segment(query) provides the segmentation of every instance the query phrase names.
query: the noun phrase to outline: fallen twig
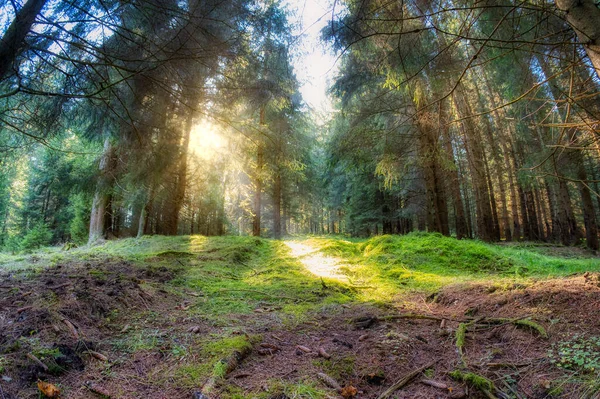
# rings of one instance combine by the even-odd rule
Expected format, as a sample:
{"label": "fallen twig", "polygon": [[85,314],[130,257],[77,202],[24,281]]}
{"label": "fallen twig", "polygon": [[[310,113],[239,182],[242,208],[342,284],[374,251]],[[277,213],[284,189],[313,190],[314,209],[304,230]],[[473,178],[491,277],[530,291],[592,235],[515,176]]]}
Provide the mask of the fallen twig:
{"label": "fallen twig", "polygon": [[416,369],[407,374],[400,379],[380,395],[377,399],[384,399],[388,397],[397,390],[401,388],[407,384],[418,375],[425,370],[433,366],[437,361],[435,361]]}
{"label": "fallen twig", "polygon": [[416,319],[435,320],[440,322],[445,319],[437,316],[421,314],[409,313],[404,313],[406,314],[393,315],[383,316],[378,319],[383,320],[387,320],[385,321],[409,318]]}
{"label": "fallen twig", "polygon": [[429,379],[424,379],[420,382],[426,385],[441,389],[448,389],[448,385],[444,383],[437,381]]}
{"label": "fallen twig", "polygon": [[68,319],[64,318],[63,320],[62,318],[63,323],[68,327],[75,339],[79,339],[79,334],[76,328],[75,327]]}
{"label": "fallen twig", "polygon": [[487,363],[487,367],[494,368],[519,368],[531,366],[532,365],[531,361],[526,363]]}
{"label": "fallen twig", "polygon": [[38,358],[34,355],[30,353],[29,353],[25,356],[34,362],[39,366],[45,371],[48,371],[48,366],[45,364]]}
{"label": "fallen twig", "polygon": [[34,307],[32,306],[24,306],[26,307],[22,307],[18,309],[17,308],[17,313],[19,313],[19,314],[26,311],[30,310]]}

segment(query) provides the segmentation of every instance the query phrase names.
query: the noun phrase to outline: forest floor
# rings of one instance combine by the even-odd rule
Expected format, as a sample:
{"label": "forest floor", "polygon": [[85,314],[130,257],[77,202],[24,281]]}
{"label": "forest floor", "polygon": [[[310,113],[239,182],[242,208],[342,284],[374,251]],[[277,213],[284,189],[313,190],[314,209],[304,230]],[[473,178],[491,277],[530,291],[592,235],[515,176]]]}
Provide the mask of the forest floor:
{"label": "forest floor", "polygon": [[66,250],[51,248],[28,254],[0,254],[0,399],[40,397],[38,381],[48,394],[55,387],[63,398],[316,398],[597,398],[600,394],[600,259],[585,250],[529,243],[493,245],[417,233],[401,237],[384,236],[363,240],[340,237],[307,237],[281,241],[241,237],[150,237],[114,241],[90,248]]}

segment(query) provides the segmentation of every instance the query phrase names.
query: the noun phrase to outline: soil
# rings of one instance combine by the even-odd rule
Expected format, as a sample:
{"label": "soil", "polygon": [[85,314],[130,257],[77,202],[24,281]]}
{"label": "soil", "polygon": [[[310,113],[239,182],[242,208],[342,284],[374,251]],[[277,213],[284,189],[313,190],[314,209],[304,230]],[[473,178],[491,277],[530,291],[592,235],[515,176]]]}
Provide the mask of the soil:
{"label": "soil", "polygon": [[[346,397],[376,398],[391,385],[415,369],[433,362],[433,366],[393,394],[397,398],[487,398],[480,390],[448,377],[450,371],[464,369],[489,378],[507,398],[585,398],[586,383],[579,378],[567,378],[574,373],[554,366],[548,356],[554,345],[575,333],[600,337],[600,275],[587,273],[563,279],[541,281],[526,285],[452,285],[427,298],[417,294],[390,304],[328,305],[298,325],[283,324],[275,309],[237,317],[239,329],[252,336],[260,337],[247,357],[216,386],[211,398],[236,388],[249,395],[267,392],[266,398],[288,398],[282,390],[272,388],[273,381],[293,384],[306,383],[326,388],[316,374],[323,372],[345,388]],[[180,360],[173,352],[179,344],[193,343],[196,335],[220,334],[220,329],[198,317],[189,317],[181,294],[165,289],[164,283],[176,277],[177,270],[114,261],[65,264],[53,267],[32,275],[18,272],[0,275],[0,351],[10,364],[0,375],[0,399],[38,398],[36,380],[50,381],[62,389],[66,398],[99,398],[90,387],[100,388],[115,398],[183,398],[202,397],[198,393],[204,381],[198,381],[196,386],[179,386],[168,377]],[[154,339],[160,343],[150,348],[126,348],[119,344],[123,336],[136,331],[142,324],[145,331],[155,331]],[[550,338],[544,339],[537,331],[510,323],[485,324],[488,319],[526,317],[544,327]],[[456,331],[460,323],[474,321],[474,327],[467,330],[463,357],[456,345]],[[423,383],[424,376],[448,387],[438,388]],[[47,371],[28,356],[33,353],[49,367]],[[98,360],[89,351],[105,354],[109,361]],[[321,349],[332,358],[327,359],[317,353]],[[431,318],[400,317],[415,314]],[[331,388],[331,397],[342,397]]]}

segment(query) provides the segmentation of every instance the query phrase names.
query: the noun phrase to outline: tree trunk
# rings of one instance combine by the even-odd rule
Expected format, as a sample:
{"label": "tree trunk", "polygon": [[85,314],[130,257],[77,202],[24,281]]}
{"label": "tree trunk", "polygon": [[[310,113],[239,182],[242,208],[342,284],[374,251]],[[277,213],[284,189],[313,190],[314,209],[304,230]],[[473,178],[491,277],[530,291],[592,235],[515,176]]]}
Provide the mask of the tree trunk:
{"label": "tree trunk", "polygon": [[107,209],[110,199],[110,190],[113,180],[112,171],[113,167],[114,149],[109,138],[105,138],[103,153],[99,166],[100,174],[92,204],[89,232],[88,245],[92,244],[104,237],[105,231],[105,218]]}
{"label": "tree trunk", "polygon": [[141,238],[143,235],[145,230],[145,226],[147,221],[147,218],[146,207],[144,206],[141,211],[138,224],[137,237],[137,238]]}
{"label": "tree trunk", "polygon": [[588,248],[595,250],[599,250],[598,229],[594,207],[589,187],[586,182],[587,180],[587,175],[581,152],[577,151],[576,153],[577,157],[577,178],[580,180],[578,184],[579,189],[582,201],[584,222],[586,233],[586,240]]}
{"label": "tree trunk", "polygon": [[[467,118],[462,124],[464,133],[467,152],[472,179],[477,211],[477,218],[478,236],[485,241],[493,241],[497,236],[495,229],[492,211],[490,194],[488,188],[488,182],[485,161],[485,155],[481,138],[471,118]],[[464,87],[459,86],[453,96],[459,115],[464,116],[470,116],[472,113],[468,102],[464,92]]]}
{"label": "tree trunk", "polygon": [[[15,18],[3,36],[0,40],[0,81],[5,77],[13,66],[16,59],[22,51],[25,46],[25,36],[29,33],[36,18],[44,6],[47,0],[28,0],[17,13]],[[3,7],[8,7],[7,1]]]}
{"label": "tree trunk", "polygon": [[566,20],[575,31],[592,64],[596,71],[597,76],[600,77],[600,8],[596,5],[594,0],[556,0],[556,4],[558,8],[566,13]]}
{"label": "tree trunk", "polygon": [[491,174],[489,170],[489,164],[488,159],[484,152],[484,162],[488,188],[490,199],[490,205],[492,210],[493,226],[494,241],[500,241],[501,239],[500,227],[494,190],[493,185],[491,178]]}
{"label": "tree trunk", "polygon": [[448,178],[447,182],[452,196],[455,220],[456,238],[459,240],[468,236],[468,231],[463,202],[460,190],[460,182],[458,170],[456,163],[451,139],[448,126],[446,123],[442,130],[446,154],[454,167],[449,168],[447,172]]}
{"label": "tree trunk", "polygon": [[273,193],[273,235],[275,239],[281,239],[281,188],[282,184],[281,179],[281,172],[278,170],[276,173],[274,180]]}
{"label": "tree trunk", "polygon": [[440,151],[436,129],[432,126],[429,115],[422,113],[417,120],[417,124],[419,131],[419,148],[421,161],[423,168],[426,191],[427,211],[427,224],[429,229],[438,232],[449,236],[448,209],[443,184],[444,178],[440,162]]}
{"label": "tree trunk", "polygon": [[254,200],[253,209],[254,213],[253,222],[253,228],[252,232],[253,236],[260,237],[261,233],[261,226],[262,188],[262,172],[264,161],[263,147],[259,143],[257,150],[257,164],[256,168]]}
{"label": "tree trunk", "polygon": [[168,202],[167,202],[163,229],[165,235],[177,235],[178,231],[180,212],[184,202],[187,185],[187,166],[189,142],[193,123],[193,118],[189,115],[185,124],[181,136],[181,143],[178,152],[178,159],[176,163],[176,170],[173,185],[173,191]]}

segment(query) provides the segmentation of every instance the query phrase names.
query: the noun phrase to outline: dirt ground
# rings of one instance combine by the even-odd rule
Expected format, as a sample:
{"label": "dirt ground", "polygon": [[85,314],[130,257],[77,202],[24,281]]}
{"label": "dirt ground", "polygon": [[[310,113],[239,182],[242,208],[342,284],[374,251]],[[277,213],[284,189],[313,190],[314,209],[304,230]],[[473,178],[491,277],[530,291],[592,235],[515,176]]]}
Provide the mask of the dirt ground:
{"label": "dirt ground", "polygon": [[[267,308],[236,316],[236,332],[252,337],[252,350],[221,379],[217,381],[209,397],[258,397],[283,399],[292,396],[284,387],[295,384],[327,390],[330,397],[378,398],[388,387],[420,367],[430,365],[390,396],[398,398],[599,398],[592,376],[587,380],[565,368],[556,367],[549,355],[567,335],[600,336],[600,275],[586,274],[562,279],[535,282],[528,285],[452,285],[430,296],[413,294],[408,301],[405,296],[393,303],[326,305],[296,326],[283,323],[277,309]],[[167,289],[164,284],[176,276],[177,270],[149,266],[140,268],[126,261],[76,263],[56,266],[37,273],[5,273],[0,276],[0,351],[6,362],[0,370],[0,399],[40,397],[35,381],[50,381],[63,391],[63,398],[99,398],[104,393],[113,398],[201,398],[200,390],[207,379],[181,383],[175,372],[183,358],[176,352],[179,345],[193,346],[197,338],[221,334],[223,327],[200,317],[187,315],[185,295]],[[457,368],[488,378],[495,384],[496,393],[489,393],[449,376]],[[462,322],[467,328],[461,355],[457,345],[457,332]],[[545,329],[549,337],[532,327],[514,322],[527,317]],[[325,373],[345,390],[336,392],[318,373]],[[141,336],[132,344],[131,339],[139,331],[141,335],[153,330],[153,337]],[[296,397],[313,397],[308,393],[296,392]],[[185,356],[188,363],[195,355],[193,350]]]}

